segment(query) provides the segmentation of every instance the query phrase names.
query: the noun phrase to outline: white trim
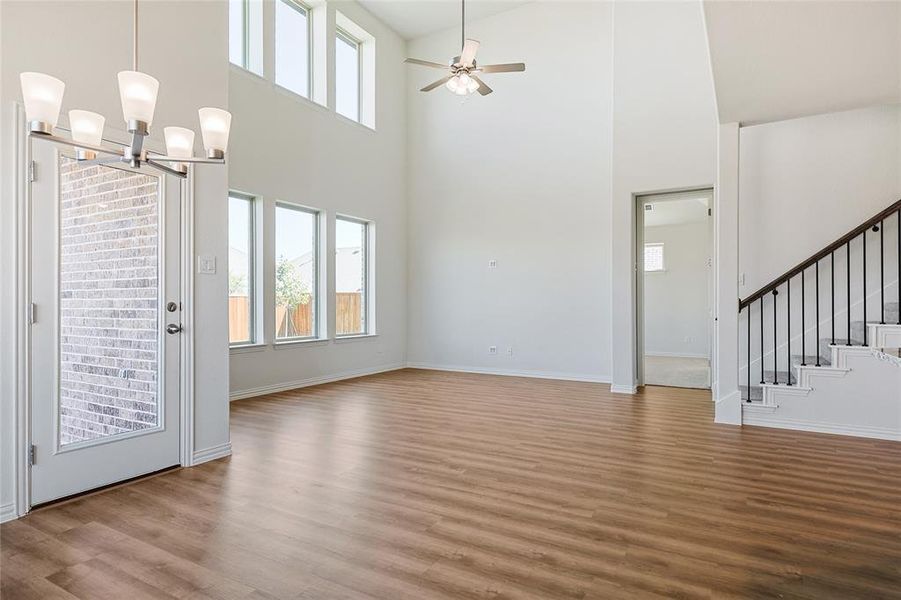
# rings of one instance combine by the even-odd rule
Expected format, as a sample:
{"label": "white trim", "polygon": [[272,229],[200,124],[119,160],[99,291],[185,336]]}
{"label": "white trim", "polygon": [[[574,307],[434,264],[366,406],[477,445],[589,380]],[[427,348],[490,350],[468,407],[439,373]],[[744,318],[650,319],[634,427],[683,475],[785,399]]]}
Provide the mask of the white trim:
{"label": "white trim", "polygon": [[293,381],[230,392],[229,401],[237,400],[311,386],[386,372],[405,368],[407,365],[403,363],[396,363],[376,367],[347,371],[329,375],[319,376]]}
{"label": "white trim", "polygon": [[181,250],[180,313],[183,330],[180,336],[180,443],[180,461],[182,466],[189,467],[195,465],[194,440],[194,412],[195,407],[194,362],[195,321],[193,300],[194,296],[194,257],[195,253],[194,238],[194,168],[190,167],[187,177],[180,186],[181,196],[180,200],[181,210],[180,221],[181,231],[180,252]]}
{"label": "white trim", "polygon": [[17,204],[17,221],[15,251],[16,286],[15,328],[17,355],[14,359],[16,380],[14,451],[16,456],[15,467],[15,514],[22,517],[29,511],[31,499],[31,478],[27,448],[31,443],[30,363],[31,349],[31,328],[28,322],[27,309],[31,300],[30,261],[31,236],[30,209],[30,185],[26,174],[27,165],[32,158],[31,145],[24,128],[25,114],[23,106],[16,101],[13,112],[14,122],[11,128],[15,133],[15,172]]}
{"label": "white trim", "polygon": [[12,520],[18,518],[16,507],[14,501],[6,504],[0,505],[0,523]]}
{"label": "white trim", "polygon": [[743,423],[741,405],[746,404],[741,401],[740,391],[736,390],[731,393],[717,399],[714,394],[714,423],[736,425],[741,426]]}
{"label": "white trim", "polygon": [[597,383],[610,383],[610,376],[546,371],[505,369],[433,364],[420,362],[407,362],[407,368],[467,373],[530,378]]}
{"label": "white trim", "polygon": [[697,358],[710,360],[709,354],[678,353],[680,352],[650,352],[646,351],[644,354],[645,357],[663,357],[686,358]]}
{"label": "white trim", "polygon": [[232,449],[231,442],[226,442],[226,443],[193,452],[191,460],[191,465],[196,466],[203,463],[229,456],[232,454]]}
{"label": "white trim", "polygon": [[896,430],[889,428],[858,426],[851,426],[834,423],[789,419],[782,417],[775,416],[755,410],[745,410],[743,416],[745,425],[751,425],[774,428],[806,431],[822,433],[897,441],[901,441],[901,434]]}
{"label": "white trim", "polygon": [[638,390],[638,386],[633,384],[632,386],[627,385],[611,384],[610,389],[612,393],[632,395],[636,394]]}

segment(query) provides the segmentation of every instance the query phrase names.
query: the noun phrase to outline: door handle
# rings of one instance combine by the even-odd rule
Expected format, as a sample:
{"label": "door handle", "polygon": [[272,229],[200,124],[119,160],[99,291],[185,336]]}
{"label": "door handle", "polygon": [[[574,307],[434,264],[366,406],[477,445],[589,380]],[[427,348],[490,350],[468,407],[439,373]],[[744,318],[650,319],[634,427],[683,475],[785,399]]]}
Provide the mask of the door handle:
{"label": "door handle", "polygon": [[179,324],[168,324],[166,328],[166,332],[169,334],[176,334],[182,331],[183,329],[181,325]]}

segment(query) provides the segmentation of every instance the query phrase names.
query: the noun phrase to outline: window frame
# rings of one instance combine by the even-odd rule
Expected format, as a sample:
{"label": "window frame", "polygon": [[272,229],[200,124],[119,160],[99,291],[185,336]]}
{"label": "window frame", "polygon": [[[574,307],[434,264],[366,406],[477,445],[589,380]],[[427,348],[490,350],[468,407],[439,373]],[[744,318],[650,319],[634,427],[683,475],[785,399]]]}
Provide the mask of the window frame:
{"label": "window frame", "polygon": [[[363,326],[361,332],[339,334],[336,329],[335,334],[336,339],[372,336],[375,332],[372,326],[370,292],[372,287],[371,260],[370,256],[372,235],[371,230],[373,222],[369,220],[342,214],[338,214],[335,219],[337,229],[337,220],[358,224],[363,227],[362,249],[363,253],[362,267],[363,271],[363,282],[361,310],[361,317]],[[335,320],[337,324],[337,285],[334,298]],[[335,274],[336,282],[338,276],[336,263],[335,268]],[[337,244],[334,252],[337,258]],[[335,236],[337,242],[337,232]]]}
{"label": "window frame", "polygon": [[313,101],[314,92],[313,85],[314,48],[313,37],[313,12],[311,7],[299,0],[275,0],[304,15],[306,20],[307,46],[307,96],[278,82],[278,24],[277,11],[273,10],[272,25],[273,29],[272,62],[273,73],[272,82],[279,88],[309,101]]}
{"label": "window frame", "polygon": [[[247,291],[250,304],[249,311],[249,340],[234,342],[229,340],[229,348],[239,348],[259,345],[263,343],[259,338],[258,316],[259,312],[258,301],[258,264],[257,207],[258,197],[233,190],[229,190],[228,195],[229,201],[233,198],[245,201],[248,205],[248,247],[249,251],[248,262]],[[227,276],[231,276],[229,264],[229,272]]]}
{"label": "window frame", "polygon": [[[662,242],[645,242],[643,250],[642,263],[644,273],[661,273],[666,271],[666,259],[665,244]],[[652,246],[660,248],[660,269],[648,269],[647,262],[647,249]]]}
{"label": "window frame", "polygon": [[[231,51],[229,51],[229,63],[243,69],[248,70],[249,60],[249,0],[231,0],[228,4],[230,11],[234,3],[239,3],[241,7],[241,40],[242,48],[240,65],[231,61]],[[231,45],[232,39],[229,35],[229,45]]]}
{"label": "window frame", "polygon": [[335,72],[334,76],[336,83],[335,113],[343,117],[358,123],[362,124],[362,87],[363,63],[362,65],[363,42],[349,33],[343,28],[336,25],[335,32],[336,45],[340,40],[356,48],[356,81],[357,79],[356,117],[350,117],[338,111],[337,106],[337,61],[335,61]]}
{"label": "window frame", "polygon": [[278,240],[277,231],[278,209],[283,208],[312,215],[313,219],[312,231],[313,245],[312,269],[313,281],[311,285],[311,290],[313,294],[313,304],[312,309],[313,315],[311,335],[301,336],[279,337],[277,324],[275,319],[272,320],[273,332],[273,344],[278,345],[291,344],[301,342],[315,341],[324,339],[321,332],[321,290],[320,286],[321,278],[321,255],[320,248],[322,211],[315,208],[287,201],[276,200],[274,206],[273,213],[273,270],[272,281],[273,317],[276,313],[278,305],[276,300],[278,252]]}

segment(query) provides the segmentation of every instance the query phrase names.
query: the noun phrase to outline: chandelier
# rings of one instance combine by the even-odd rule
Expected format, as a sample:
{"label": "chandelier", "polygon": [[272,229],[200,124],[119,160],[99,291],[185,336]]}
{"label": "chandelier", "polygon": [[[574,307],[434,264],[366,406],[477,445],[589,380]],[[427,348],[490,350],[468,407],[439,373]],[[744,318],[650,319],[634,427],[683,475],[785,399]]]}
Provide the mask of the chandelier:
{"label": "chandelier", "polygon": [[[189,128],[169,126],[164,128],[166,155],[155,153],[144,148],[144,140],[148,135],[154,114],[159,86],[158,80],[138,70],[138,5],[133,1],[133,53],[132,70],[118,72],[118,84],[123,115],[131,141],[116,147],[104,145],[102,139],[105,117],[95,112],[75,109],[68,112],[71,138],[56,135],[53,130],[57,125],[65,86],[65,82],[44,73],[22,72],[20,78],[29,135],[74,147],[77,160],[109,164],[119,162],[138,168],[145,164],[163,172],[184,178],[187,174],[189,163],[224,164],[232,115],[223,109],[208,107],[200,108],[198,112],[203,143],[206,153],[206,157],[195,157],[193,153],[195,132]],[[97,158],[103,154],[110,158]]]}

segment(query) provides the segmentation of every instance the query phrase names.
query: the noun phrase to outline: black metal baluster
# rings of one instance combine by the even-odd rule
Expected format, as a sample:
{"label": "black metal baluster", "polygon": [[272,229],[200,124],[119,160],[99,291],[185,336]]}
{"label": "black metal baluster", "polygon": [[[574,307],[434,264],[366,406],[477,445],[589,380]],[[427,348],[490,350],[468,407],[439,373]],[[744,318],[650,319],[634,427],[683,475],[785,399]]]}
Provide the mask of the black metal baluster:
{"label": "black metal baluster", "polygon": [[831,322],[831,341],[832,345],[835,345],[835,257],[834,252],[830,253],[831,261],[831,309],[832,313]]}
{"label": "black metal baluster", "polygon": [[806,308],[805,293],[806,293],[805,276],[806,269],[801,271],[801,275],[802,309],[801,313],[802,319],[801,323],[802,337],[801,344],[802,342],[802,352],[801,365],[806,367],[806,345],[805,312]]}
{"label": "black metal baluster", "polygon": [[896,231],[897,245],[897,265],[898,275],[896,288],[898,292],[899,310],[898,324],[901,325],[901,210],[897,211],[898,221],[898,226]]}
{"label": "black metal baluster", "polygon": [[880,221],[880,225],[878,227],[874,227],[874,231],[879,231],[880,235],[880,307],[881,313],[880,324],[885,324],[885,307],[884,288],[885,290],[884,281],[884,222]]}
{"label": "black metal baluster", "polygon": [[851,338],[851,317],[850,274],[851,261],[850,248],[850,239],[846,244],[846,303],[847,311],[846,309],[847,325],[847,343],[849,346],[853,345]]}
{"label": "black metal baluster", "polygon": [[786,309],[787,319],[787,353],[788,375],[787,385],[792,386],[792,368],[791,345],[791,279],[790,277],[786,282],[787,292],[787,305]]}
{"label": "black metal baluster", "polygon": [[761,374],[760,383],[761,385],[765,383],[764,372],[764,300],[765,296],[761,296],[760,299],[760,366]]}
{"label": "black metal baluster", "polygon": [[778,385],[778,368],[777,337],[777,298],[778,290],[774,289],[772,293],[773,301],[773,331],[774,333],[773,340],[774,358],[773,356],[774,368],[774,384]]}
{"label": "black metal baluster", "polygon": [[815,266],[815,286],[816,290],[815,299],[816,301],[815,306],[816,308],[815,313],[816,317],[815,330],[815,342],[816,364],[817,367],[821,366],[820,361],[819,349],[820,339],[819,327],[820,323],[820,315],[819,306],[820,302],[819,291],[819,261],[816,261]]}
{"label": "black metal baluster", "polygon": [[866,239],[866,230],[864,230],[861,235],[862,239],[862,252],[863,274],[863,342],[863,346],[868,346],[867,315],[867,262]]}

